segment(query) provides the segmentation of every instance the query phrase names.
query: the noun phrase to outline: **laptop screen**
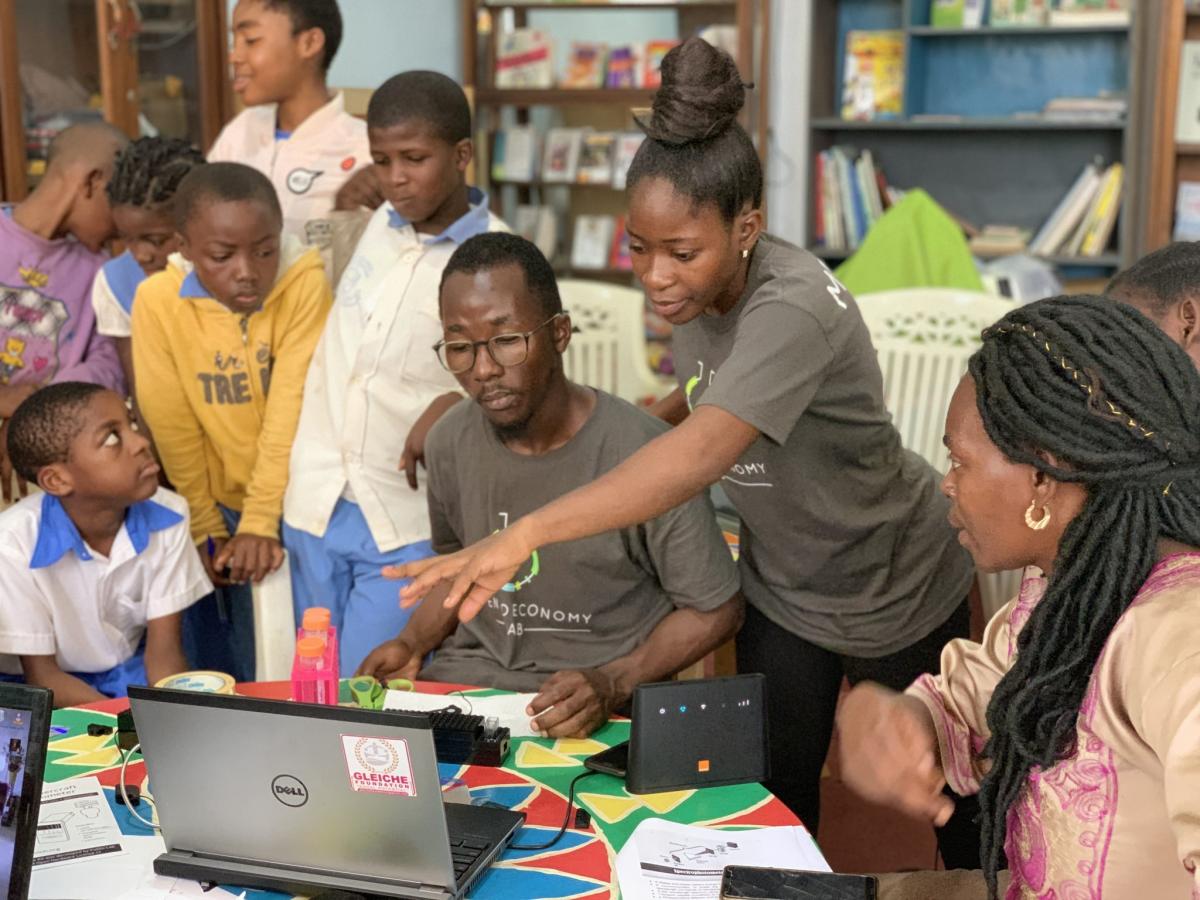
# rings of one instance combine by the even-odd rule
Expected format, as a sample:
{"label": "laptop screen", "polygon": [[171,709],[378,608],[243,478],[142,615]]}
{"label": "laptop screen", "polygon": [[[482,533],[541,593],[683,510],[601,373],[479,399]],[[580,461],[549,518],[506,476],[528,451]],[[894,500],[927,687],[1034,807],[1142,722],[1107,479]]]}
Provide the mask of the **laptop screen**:
{"label": "laptop screen", "polygon": [[27,687],[5,685],[0,691],[0,897],[15,900],[27,897],[33,847],[36,837],[37,811],[40,798],[49,720],[49,692]]}

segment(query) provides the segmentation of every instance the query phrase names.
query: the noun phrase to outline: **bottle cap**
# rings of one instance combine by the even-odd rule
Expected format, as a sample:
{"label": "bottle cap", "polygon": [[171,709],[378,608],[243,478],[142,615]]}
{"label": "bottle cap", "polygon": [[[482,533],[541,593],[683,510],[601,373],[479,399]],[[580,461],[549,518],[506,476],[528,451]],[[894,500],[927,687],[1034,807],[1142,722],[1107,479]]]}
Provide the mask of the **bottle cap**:
{"label": "bottle cap", "polygon": [[328,629],[331,623],[331,614],[329,609],[322,607],[312,607],[304,611],[302,619],[302,627],[306,630],[324,630]]}
{"label": "bottle cap", "polygon": [[296,651],[299,656],[309,658],[320,657],[324,655],[325,649],[325,643],[321,638],[309,636],[298,640],[296,644]]}

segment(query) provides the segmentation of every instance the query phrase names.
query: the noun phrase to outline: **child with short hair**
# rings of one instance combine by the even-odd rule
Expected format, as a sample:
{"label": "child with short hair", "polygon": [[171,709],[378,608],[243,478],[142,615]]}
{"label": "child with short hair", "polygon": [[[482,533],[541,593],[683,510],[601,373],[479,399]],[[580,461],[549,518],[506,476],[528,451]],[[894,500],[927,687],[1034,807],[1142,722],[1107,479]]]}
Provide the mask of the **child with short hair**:
{"label": "child with short hair", "polygon": [[165,268],[169,257],[178,247],[173,208],[174,195],[184,177],[196,166],[204,163],[204,156],[187,141],[160,137],[141,137],[126,147],[117,156],[114,173],[106,189],[118,237],[126,247],[125,252],[105,263],[96,276],[92,290],[92,303],[99,333],[114,340],[128,386],[132,394],[134,383],[131,343],[131,311],[137,288],[145,278]]}
{"label": "child with short hair", "polygon": [[[219,586],[261,580],[283,562],[279,523],[305,375],[332,300],[318,252],[304,249],[295,239],[281,240],[282,217],[278,198],[266,177],[251,167],[233,163],[211,163],[189,172],[176,194],[175,209],[181,255],[192,264],[190,273],[179,258],[141,284],[133,310],[133,351],[140,407],[151,429],[169,478],[189,504],[193,537],[211,579]],[[217,665],[240,681],[253,678],[253,616],[245,585],[229,609],[224,638],[197,640],[196,652],[210,652],[219,662],[193,660],[193,664]],[[228,566],[228,579],[218,575]]]}
{"label": "child with short hair", "polygon": [[[40,386],[57,381],[88,381],[123,391],[123,377],[113,341],[98,334],[89,295],[97,271],[106,259],[102,251],[114,228],[106,190],[118,151],[128,142],[121,132],[102,122],[75,125],[61,132],[51,144],[46,173],[33,192],[16,206],[0,208],[0,423],[9,418],[24,399]],[[4,501],[12,500],[12,471],[4,446],[4,426],[0,424],[0,487]]]}
{"label": "child with short hair", "polygon": [[385,634],[398,634],[409,615],[398,608],[396,585],[381,578],[382,567],[430,555],[429,524],[424,486],[418,482],[417,464],[424,461],[424,437],[440,415],[461,398],[455,378],[441,367],[431,347],[442,335],[438,312],[438,289],[442,271],[457,246],[477,233],[508,228],[489,212],[486,195],[466,184],[465,171],[472,157],[470,108],[461,87],[446,75],[414,70],[390,78],[373,94],[367,114],[372,158],[387,200],[372,217],[341,280],[329,322],[309,370],[284,505],[283,541],[289,550],[296,614],[313,605],[329,606],[340,635],[343,674],[351,674]]}
{"label": "child with short hair", "polygon": [[52,689],[57,706],[70,706],[125,695],[129,684],[149,684],[187,669],[180,636],[182,611],[213,589],[191,545],[185,501],[157,484],[159,467],[121,396],[96,384],[64,381],[41,389],[21,404],[10,419],[7,437],[8,455],[24,479],[38,484],[45,494],[28,498],[0,513],[0,651],[0,668],[8,677],[23,672],[26,682]]}
{"label": "child with short hair", "polygon": [[233,161],[249,164],[269,177],[278,192],[283,211],[283,230],[308,244],[324,246],[328,243],[329,220],[338,190],[353,173],[369,164],[370,154],[365,123],[345,111],[343,95],[330,93],[325,79],[342,37],[342,19],[336,0],[239,0],[233,11],[231,64],[233,69],[233,89],[248,107],[226,126],[207,155],[210,162]]}

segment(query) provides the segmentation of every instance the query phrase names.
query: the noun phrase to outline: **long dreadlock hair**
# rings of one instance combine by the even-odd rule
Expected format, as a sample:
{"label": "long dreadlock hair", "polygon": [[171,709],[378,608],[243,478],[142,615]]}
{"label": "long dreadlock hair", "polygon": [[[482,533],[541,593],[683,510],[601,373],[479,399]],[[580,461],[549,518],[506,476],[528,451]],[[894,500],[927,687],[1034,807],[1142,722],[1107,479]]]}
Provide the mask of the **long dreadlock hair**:
{"label": "long dreadlock hair", "polygon": [[[1014,310],[983,333],[983,345],[968,361],[981,417],[989,437],[1010,460],[1033,466],[1056,480],[1086,485],[1087,498],[1081,511],[1065,530],[1044,596],[1018,637],[1016,661],[996,687],[986,713],[992,737],[984,751],[993,763],[980,788],[983,863],[990,896],[995,899],[1009,812],[1035,767],[1046,769],[1074,753],[1078,714],[1100,654],[1112,630],[1150,574],[1161,537],[1200,547],[1200,378],[1190,358],[1150,320],[1131,306],[1092,296],[1052,298]],[[1038,451],[1051,453],[1060,463],[1051,466]]]}
{"label": "long dreadlock hair", "polygon": [[117,156],[114,173],[107,187],[110,204],[143,207],[156,206],[170,202],[183,179],[195,167],[205,162],[203,155],[192,145],[184,140],[156,137],[142,137],[127,145]]}

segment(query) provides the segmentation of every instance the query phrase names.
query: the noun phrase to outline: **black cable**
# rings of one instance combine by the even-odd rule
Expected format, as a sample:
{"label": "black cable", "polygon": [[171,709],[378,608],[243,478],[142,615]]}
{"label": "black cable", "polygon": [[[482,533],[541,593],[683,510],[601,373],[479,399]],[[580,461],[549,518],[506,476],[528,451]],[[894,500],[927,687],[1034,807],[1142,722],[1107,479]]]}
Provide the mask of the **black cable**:
{"label": "black cable", "polygon": [[598,774],[597,770],[588,770],[576,776],[571,782],[569,788],[566,812],[562,826],[550,840],[536,845],[525,845],[510,843],[507,849],[526,851],[536,851],[548,849],[558,842],[564,835],[569,825],[574,804],[574,798],[576,786],[579,781],[592,775]]}

